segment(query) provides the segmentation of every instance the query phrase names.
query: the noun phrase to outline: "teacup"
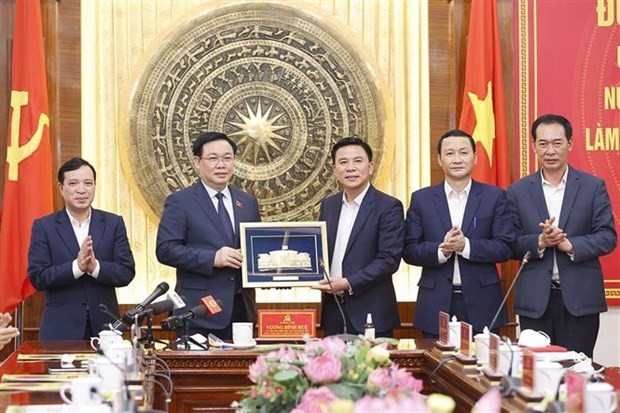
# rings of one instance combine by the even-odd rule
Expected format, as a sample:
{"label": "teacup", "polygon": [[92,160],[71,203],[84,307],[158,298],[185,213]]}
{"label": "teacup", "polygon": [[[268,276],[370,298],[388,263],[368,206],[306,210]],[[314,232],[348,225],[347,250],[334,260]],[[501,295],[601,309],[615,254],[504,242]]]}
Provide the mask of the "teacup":
{"label": "teacup", "polygon": [[475,348],[475,354],[476,358],[480,364],[489,364],[489,344],[490,338],[489,334],[478,333],[474,336]]}
{"label": "teacup", "polygon": [[109,330],[102,330],[97,337],[91,337],[90,342],[91,347],[96,351],[99,349],[104,350],[110,345],[115,343],[119,343],[123,341],[122,335],[115,331]]}
{"label": "teacup", "polygon": [[[66,403],[76,407],[94,406],[101,405],[102,401],[101,392],[101,386],[102,382],[101,378],[92,376],[76,377],[69,383],[63,384],[60,390],[60,398]],[[67,390],[70,390],[71,398],[67,397]]]}
{"label": "teacup", "polygon": [[557,391],[564,372],[563,366],[559,363],[555,362],[541,361],[543,362],[536,362],[534,374],[534,389],[537,391],[547,395],[554,395]]}
{"label": "teacup", "polygon": [[[503,375],[508,375],[509,373],[513,376],[518,375],[521,364],[522,350],[516,345],[510,345],[502,343],[499,350],[498,371],[500,373]],[[512,366],[510,365],[512,360]]]}
{"label": "teacup", "polygon": [[133,355],[133,348],[130,342],[126,340],[120,342],[107,345],[103,351],[104,355],[111,359],[115,363],[123,367],[133,365],[135,361]]}
{"label": "teacup", "polygon": [[105,395],[108,393],[120,390],[125,378],[125,373],[124,366],[118,364],[106,357],[99,356],[99,357],[89,361],[89,373],[101,379],[101,393]]}
{"label": "teacup", "polygon": [[240,346],[247,345],[251,345],[255,343],[253,336],[253,323],[249,322],[233,322],[232,327],[233,343]]}
{"label": "teacup", "polygon": [[597,383],[588,383],[586,386],[586,391],[584,407],[584,411],[588,413],[607,413],[616,412],[618,405],[617,395],[612,385],[605,382],[599,382]]}

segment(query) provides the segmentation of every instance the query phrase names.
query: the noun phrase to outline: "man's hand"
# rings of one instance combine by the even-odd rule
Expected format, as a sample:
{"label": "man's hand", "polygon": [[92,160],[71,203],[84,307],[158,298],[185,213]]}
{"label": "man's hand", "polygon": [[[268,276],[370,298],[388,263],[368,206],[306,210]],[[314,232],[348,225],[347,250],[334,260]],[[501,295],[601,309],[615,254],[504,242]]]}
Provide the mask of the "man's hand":
{"label": "man's hand", "polygon": [[554,226],[555,217],[551,217],[544,222],[538,224],[541,229],[541,233],[538,238],[538,249],[542,250],[548,247],[552,247],[558,245],[567,239],[566,235],[563,230]]}
{"label": "man's hand", "polygon": [[236,249],[225,246],[217,251],[215,255],[214,264],[215,267],[220,268],[228,267],[237,269],[241,268],[243,257],[240,249]]}
{"label": "man's hand", "polygon": [[464,235],[458,226],[454,226],[444,235],[444,240],[439,246],[440,249],[444,256],[449,257],[452,253],[457,252],[462,252],[465,246],[465,239]]}
{"label": "man's hand", "polygon": [[84,273],[93,272],[88,269],[92,267],[93,271],[95,266],[94,261],[94,252],[92,246],[92,238],[89,234],[84,240],[81,245],[77,258],[77,264],[79,269]]}
{"label": "man's hand", "polygon": [[8,326],[12,320],[10,313],[0,313],[0,328]]}
{"label": "man's hand", "polygon": [[564,240],[557,245],[557,247],[560,251],[571,254],[573,253],[573,246],[569,239],[567,238],[564,239]]}
{"label": "man's hand", "polygon": [[347,279],[342,277],[333,277],[330,278],[333,289],[330,286],[329,280],[325,279],[321,280],[317,285],[310,287],[313,289],[319,290],[326,293],[335,293],[348,292],[350,288],[350,285]]}

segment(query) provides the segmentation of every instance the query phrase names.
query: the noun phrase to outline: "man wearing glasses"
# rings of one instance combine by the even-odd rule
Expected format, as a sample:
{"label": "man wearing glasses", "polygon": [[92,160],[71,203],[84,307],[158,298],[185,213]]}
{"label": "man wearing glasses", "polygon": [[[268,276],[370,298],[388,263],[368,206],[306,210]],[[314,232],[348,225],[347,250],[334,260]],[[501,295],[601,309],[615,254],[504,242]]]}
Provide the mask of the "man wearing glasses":
{"label": "man wearing glasses", "polygon": [[201,179],[193,186],[168,195],[158,230],[156,254],[160,263],[177,268],[176,292],[183,297],[187,307],[177,310],[174,314],[184,314],[191,308],[199,304],[200,299],[209,294],[222,301],[222,312],[209,318],[195,319],[190,322],[190,333],[213,334],[225,339],[232,338],[232,322],[255,321],[256,316],[255,294],[253,289],[243,289],[241,285],[241,266],[243,257],[240,249],[239,222],[260,222],[258,200],[253,196],[228,185],[233,173],[237,144],[225,134],[217,132],[206,132],[197,137],[193,144],[193,163]]}

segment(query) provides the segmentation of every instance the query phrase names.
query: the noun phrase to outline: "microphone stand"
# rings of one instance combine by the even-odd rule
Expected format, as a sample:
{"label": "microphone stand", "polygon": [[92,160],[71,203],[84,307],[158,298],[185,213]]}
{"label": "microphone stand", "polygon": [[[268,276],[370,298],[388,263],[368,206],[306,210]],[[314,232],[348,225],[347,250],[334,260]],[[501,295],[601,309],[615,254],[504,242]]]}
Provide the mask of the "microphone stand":
{"label": "microphone stand", "polygon": [[165,349],[170,349],[174,348],[179,350],[181,345],[183,346],[182,350],[191,350],[190,343],[195,345],[204,350],[209,350],[208,339],[206,342],[206,346],[200,343],[194,339],[189,335],[189,320],[183,318],[183,335],[172,343],[168,344]]}
{"label": "microphone stand", "polygon": [[330,276],[327,273],[323,262],[321,259],[320,264],[324,275],[327,280],[331,290],[331,294],[333,297],[336,305],[340,313],[343,325],[343,334],[337,334],[336,336],[346,342],[350,342],[354,341],[359,340],[358,336],[348,333],[346,319],[342,306],[339,301],[337,295],[334,291]]}
{"label": "microphone stand", "polygon": [[521,264],[504,297],[500,305],[489,326],[489,331],[492,331],[496,321],[508,298],[516,282],[524,267],[528,262],[531,255],[530,251],[527,251],[524,256],[522,260]]}
{"label": "microphone stand", "polygon": [[147,318],[147,325],[146,334],[144,338],[140,338],[140,342],[144,342],[144,347],[150,349],[155,349],[155,343],[163,344],[166,345],[167,343],[161,340],[154,338],[153,331],[153,319],[152,314],[153,314],[152,310],[146,312]]}

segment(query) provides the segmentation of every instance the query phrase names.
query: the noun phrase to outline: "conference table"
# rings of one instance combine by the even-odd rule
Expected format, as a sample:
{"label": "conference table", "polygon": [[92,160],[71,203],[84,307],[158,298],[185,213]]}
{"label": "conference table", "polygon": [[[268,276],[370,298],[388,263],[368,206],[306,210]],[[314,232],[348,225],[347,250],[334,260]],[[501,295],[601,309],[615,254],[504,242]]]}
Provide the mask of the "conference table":
{"label": "conference table", "polygon": [[[234,412],[230,407],[232,402],[241,399],[239,392],[251,385],[248,375],[248,369],[259,353],[255,349],[245,350],[223,350],[216,349],[205,351],[155,351],[156,355],[168,364],[174,389],[168,409],[170,413],[225,412]],[[434,340],[415,340],[415,350],[392,350],[389,357],[400,366],[408,369],[417,378],[424,381],[424,393],[440,392],[451,396],[456,401],[456,412],[468,412],[475,403],[487,390],[482,379],[465,376],[453,363],[442,363],[441,356],[432,351]],[[59,342],[26,342],[6,359],[0,366],[0,380],[6,374],[46,374],[54,362],[45,360],[24,362],[17,360],[22,355],[35,355],[81,353],[94,353],[88,342]],[[0,413],[5,411],[8,405],[25,405],[58,404],[62,403],[57,391],[0,391]],[[166,410],[165,402],[166,396],[161,386],[152,386],[154,409]],[[506,412],[519,410],[509,398],[503,401],[502,410]],[[160,379],[163,389],[167,387],[167,380]]]}

